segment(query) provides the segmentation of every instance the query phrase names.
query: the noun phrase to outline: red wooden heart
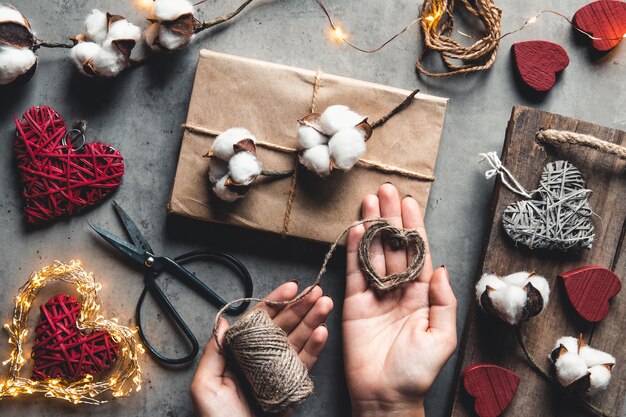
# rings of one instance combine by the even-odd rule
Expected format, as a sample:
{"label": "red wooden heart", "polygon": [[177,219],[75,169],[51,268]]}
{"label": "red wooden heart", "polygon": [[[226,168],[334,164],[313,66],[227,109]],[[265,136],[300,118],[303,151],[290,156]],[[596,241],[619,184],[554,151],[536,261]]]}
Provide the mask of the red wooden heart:
{"label": "red wooden heart", "polygon": [[518,71],[523,81],[530,87],[537,91],[542,92],[550,90],[556,83],[556,74],[566,68],[569,64],[569,57],[566,51],[559,45],[551,42],[539,40],[515,43],[512,47]]}
{"label": "red wooden heart", "polygon": [[620,292],[621,288],[620,278],[608,269],[596,266],[584,266],[559,275],[563,281],[567,294],[574,308],[583,319],[593,323],[603,320],[607,315],[610,307],[609,300]]}
{"label": "red wooden heart", "polygon": [[99,142],[87,143],[81,150],[74,150],[71,143],[63,144],[67,128],[63,120],[55,110],[43,106],[30,108],[23,116],[21,120],[15,119],[17,131],[15,147],[18,166],[24,188],[23,193],[25,200],[25,212],[27,221],[33,223],[48,221],[63,215],[71,215],[79,210],[97,203],[116,189],[121,183],[124,172],[124,163],[122,155],[116,150]]}
{"label": "red wooden heart", "polygon": [[474,407],[476,414],[480,417],[496,417],[502,414],[510,404],[516,393],[519,385],[520,379],[518,375],[511,371],[496,365],[488,364],[473,364],[466,368],[463,374],[463,378],[465,390],[475,399]]}
{"label": "red wooden heart", "polygon": [[35,342],[32,352],[32,356],[34,360],[33,380],[41,380],[52,378],[61,378],[67,380],[79,380],[88,374],[95,376],[111,368],[119,354],[119,345],[113,341],[109,333],[100,331],[84,334],[76,326],[76,321],[80,313],[81,305],[74,297],[64,294],[58,294],[53,297],[45,304],[40,307],[41,316],[35,331]]}
{"label": "red wooden heart", "polygon": [[600,0],[588,4],[577,11],[573,17],[573,21],[576,26],[596,38],[602,39],[592,39],[592,46],[599,51],[607,51],[615,47],[626,35],[626,2],[615,0]]}

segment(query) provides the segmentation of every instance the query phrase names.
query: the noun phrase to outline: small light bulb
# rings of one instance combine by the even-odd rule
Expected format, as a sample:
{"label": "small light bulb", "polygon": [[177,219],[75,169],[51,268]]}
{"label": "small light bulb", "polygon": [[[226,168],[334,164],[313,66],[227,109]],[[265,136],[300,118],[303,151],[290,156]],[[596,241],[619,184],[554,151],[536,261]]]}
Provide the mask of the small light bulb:
{"label": "small light bulb", "polygon": [[346,35],[342,29],[340,28],[342,27],[336,27],[334,31],[334,35],[335,35],[337,41],[340,42],[344,41],[346,39]]}
{"label": "small light bulb", "polygon": [[435,20],[434,16],[430,15],[426,17],[425,20],[430,21],[428,22],[433,22]]}
{"label": "small light bulb", "polygon": [[153,8],[154,0],[134,0],[134,2],[138,8],[142,11],[149,11]]}
{"label": "small light bulb", "polygon": [[533,24],[537,22],[537,16],[534,16],[530,18],[527,23],[529,24]]}
{"label": "small light bulb", "polygon": [[626,32],[623,36],[623,38],[626,38]]}

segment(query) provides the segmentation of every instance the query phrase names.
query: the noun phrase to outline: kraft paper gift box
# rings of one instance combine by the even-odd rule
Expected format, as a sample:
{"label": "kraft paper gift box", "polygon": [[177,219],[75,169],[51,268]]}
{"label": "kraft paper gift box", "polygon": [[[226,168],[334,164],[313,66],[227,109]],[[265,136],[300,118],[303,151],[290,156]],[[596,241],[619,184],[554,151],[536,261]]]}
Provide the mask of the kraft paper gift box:
{"label": "kraft paper gift box", "polygon": [[[424,212],[433,180],[418,179],[357,165],[349,171],[333,171],[329,177],[321,178],[298,164],[294,190],[291,177],[280,179],[259,176],[245,197],[233,203],[222,202],[210,191],[211,185],[208,178],[209,158],[205,157],[215,139],[215,134],[199,133],[194,127],[218,133],[232,127],[246,127],[258,140],[296,149],[298,120],[310,113],[314,88],[318,88],[314,111],[321,112],[330,105],[345,104],[358,113],[368,117],[370,124],[388,113],[409,95],[409,91],[308,70],[203,50],[199,58],[173,189],[168,208],[169,213],[204,221],[223,223],[323,242],[333,242],[344,229],[360,217],[361,199],[368,193],[375,193],[382,182],[392,182],[403,196],[409,194],[416,198]],[[433,176],[443,126],[447,99],[422,94],[418,94],[410,104],[375,130],[367,143],[367,151],[363,159],[428,176]],[[256,152],[264,169],[280,171],[293,169],[297,163],[297,155],[259,147]],[[291,212],[286,220],[288,200],[293,190]]]}

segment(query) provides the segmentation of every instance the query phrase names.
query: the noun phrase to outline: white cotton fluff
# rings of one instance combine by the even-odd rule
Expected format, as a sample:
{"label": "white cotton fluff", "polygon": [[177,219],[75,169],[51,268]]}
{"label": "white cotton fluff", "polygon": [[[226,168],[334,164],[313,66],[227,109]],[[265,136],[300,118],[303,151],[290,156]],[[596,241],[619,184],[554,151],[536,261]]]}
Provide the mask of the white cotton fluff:
{"label": "white cotton fluff", "polygon": [[110,25],[108,30],[107,39],[114,40],[125,39],[123,40],[130,39],[135,40],[135,42],[139,42],[142,37],[142,33],[140,28],[130,23],[126,19],[122,19],[117,21]]}
{"label": "white cotton fluff", "polygon": [[555,364],[557,378],[560,384],[564,387],[570,386],[570,384],[587,375],[588,371],[588,368],[584,360],[575,352],[570,352],[568,351],[560,356],[556,361]]}
{"label": "white cotton fluff", "polygon": [[93,9],[91,13],[87,16],[84,23],[86,31],[86,36],[88,41],[94,42],[100,44],[104,42],[107,37],[108,25],[108,21],[107,17],[105,13],[97,9]]}
{"label": "white cotton fluff", "polygon": [[335,166],[339,169],[344,170],[350,170],[354,165],[366,152],[365,135],[361,130],[353,128],[349,128],[347,129],[343,129],[334,134],[329,141],[329,150]]}
{"label": "white cotton fluff", "polygon": [[328,143],[328,138],[310,126],[300,125],[297,131],[297,136],[299,147],[302,150],[312,148],[316,146]]}
{"label": "white cotton fluff", "polygon": [[13,6],[6,4],[0,4],[0,21],[14,22],[28,27],[29,26],[27,21],[23,14]]}
{"label": "white cotton fluff", "polygon": [[227,162],[235,153],[233,146],[243,139],[250,139],[254,142],[256,142],[256,138],[245,128],[230,128],[217,136],[211,148],[213,155]]}
{"label": "white cotton fluff", "polygon": [[480,306],[483,307],[481,298],[488,286],[494,290],[488,293],[493,306],[503,320],[510,324],[518,324],[521,319],[528,300],[528,294],[524,287],[529,283],[538,290],[542,297],[543,304],[542,309],[548,304],[550,291],[549,286],[545,278],[522,271],[500,278],[497,275],[485,273],[478,282],[475,287],[476,293],[476,297]]}
{"label": "white cotton fluff", "polygon": [[0,47],[0,85],[5,85],[14,81],[19,77],[27,72],[36,64],[37,58],[33,51],[28,48]]}
{"label": "white cotton fluff", "polygon": [[323,132],[328,135],[333,135],[342,129],[353,128],[364,120],[366,117],[360,115],[355,112],[350,110],[346,105],[332,105],[325,109],[318,121],[320,127]]}
{"label": "white cotton fluff", "polygon": [[104,77],[114,77],[116,76],[127,67],[127,60],[112,43],[111,41],[106,41],[98,54],[91,61],[93,67],[98,75]]}
{"label": "white cotton fluff", "polygon": [[228,189],[226,185],[225,186],[225,182],[228,178],[228,175],[226,175],[215,183],[213,187],[213,191],[217,197],[224,201],[228,202],[232,202],[242,197],[238,194]]}
{"label": "white cotton fluff", "polygon": [[85,72],[84,68],[84,64],[89,62],[97,56],[101,51],[101,46],[93,42],[81,42],[73,47],[71,50],[71,57],[79,70],[79,71],[85,75],[92,75]]}
{"label": "white cotton fluff", "polygon": [[153,13],[156,18],[161,21],[170,21],[175,20],[182,15],[191,13],[193,15],[193,7],[192,3],[186,0],[155,0],[154,3]]}
{"label": "white cotton fluff", "polygon": [[601,365],[597,365],[588,369],[590,376],[590,384],[589,388],[587,392],[588,395],[593,395],[601,391],[605,390],[608,386],[610,382],[612,376],[611,371],[606,367]]}
{"label": "white cotton fluff", "polygon": [[326,145],[318,145],[304,151],[300,157],[300,162],[309,170],[321,176],[327,176],[331,173],[330,166],[330,158],[329,147]]}
{"label": "white cotton fluff", "polygon": [[171,31],[165,27],[161,25],[159,35],[159,42],[160,46],[167,50],[175,50],[181,48],[185,46],[190,42],[193,35],[189,36]]}
{"label": "white cotton fluff", "polygon": [[209,181],[213,184],[217,182],[229,172],[228,162],[222,160],[217,158],[210,158],[209,177]]}
{"label": "white cotton fluff", "polygon": [[229,168],[230,176],[234,183],[240,185],[249,185],[261,172],[261,166],[256,156],[250,152],[239,152],[232,156],[229,162]]}
{"label": "white cotton fluff", "polygon": [[564,336],[557,340],[553,349],[553,350],[558,348],[562,345],[570,352],[578,352],[578,339],[575,338],[570,336]]}
{"label": "white cotton fluff", "polygon": [[578,352],[579,354],[590,368],[595,366],[602,365],[614,365],[616,361],[615,357],[605,352],[592,348],[587,345],[585,345],[580,348]]}

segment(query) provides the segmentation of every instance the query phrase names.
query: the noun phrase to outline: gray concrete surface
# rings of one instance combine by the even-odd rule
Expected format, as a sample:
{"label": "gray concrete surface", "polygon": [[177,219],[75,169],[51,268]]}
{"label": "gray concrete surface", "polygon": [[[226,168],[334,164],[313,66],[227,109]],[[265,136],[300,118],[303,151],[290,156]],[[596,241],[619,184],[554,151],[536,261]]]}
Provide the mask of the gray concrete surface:
{"label": "gray concrete surface", "polygon": [[[461,332],[488,219],[488,210],[493,184],[481,175],[485,167],[477,165],[479,151],[500,150],[512,105],[525,104],[619,129],[626,129],[625,45],[596,60],[565,22],[553,16],[544,16],[526,31],[504,39],[495,67],[489,72],[451,79],[425,80],[418,78],[413,66],[418,54],[415,29],[375,55],[367,55],[331,44],[325,37],[326,21],[315,0],[259,0],[232,23],[200,35],[194,44],[180,53],[163,56],[112,81],[89,81],[78,76],[64,50],[42,50],[36,76],[23,87],[0,90],[0,307],[0,318],[5,323],[11,315],[13,297],[30,272],[55,260],[82,259],[87,270],[93,271],[103,286],[104,313],[132,323],[135,303],[142,287],[141,275],[124,263],[87,228],[87,220],[121,232],[110,204],[39,230],[25,227],[21,210],[22,203],[13,157],[13,116],[38,103],[53,106],[69,121],[82,118],[88,119],[91,138],[110,142],[125,154],[128,174],[115,198],[129,211],[159,252],[172,255],[199,247],[219,248],[238,255],[253,272],[257,294],[264,294],[286,279],[312,280],[326,247],[222,226],[200,224],[166,216],[165,208],[173,180],[181,135],[179,126],[185,119],[199,48],[204,48],[328,72],[409,89],[420,87],[426,93],[451,97],[426,221],[435,264],[447,264],[459,302],[458,325]],[[137,395],[96,408],[40,399],[8,399],[0,402],[1,416],[123,415],[182,416],[194,414],[187,390],[196,366],[178,370],[163,368],[146,356],[142,360],[145,379],[144,389]],[[337,306],[329,321],[330,341],[313,373],[317,384],[316,394],[297,410],[296,416],[348,416],[349,402],[342,374],[340,311],[343,294],[343,259],[336,259],[324,284]],[[416,1],[329,0],[328,5],[353,35],[353,42],[375,46],[417,15]],[[130,0],[18,0],[18,4],[40,36],[55,40],[79,31],[87,11],[96,7],[126,16],[139,23],[141,15]],[[541,97],[528,94],[515,79],[509,48],[514,41],[544,39],[561,43],[571,56],[571,63],[552,92]],[[173,280],[164,280],[166,289],[202,342],[207,341],[215,309]],[[540,10],[550,7],[570,16],[587,1],[526,0],[522,1],[498,1],[504,9],[504,29],[509,31]],[[456,358],[451,359],[427,397],[428,417],[441,417],[447,414]],[[183,350],[154,304],[146,306],[147,329],[168,352]],[[202,271],[214,287],[231,299],[241,292],[217,267]],[[199,15],[209,17],[230,9],[235,2],[211,0],[199,7]],[[7,348],[1,336],[0,354],[6,355]]]}

